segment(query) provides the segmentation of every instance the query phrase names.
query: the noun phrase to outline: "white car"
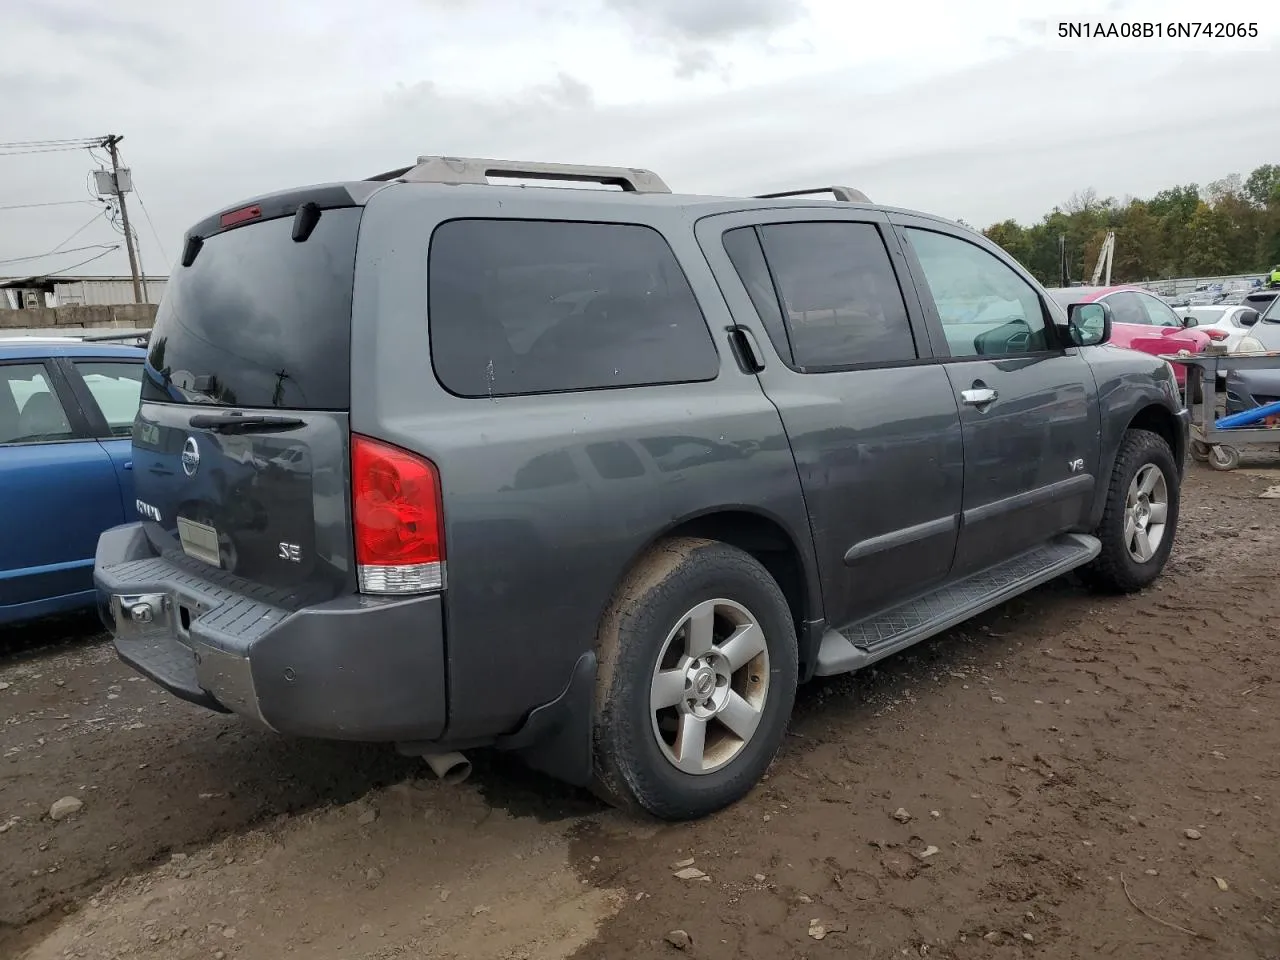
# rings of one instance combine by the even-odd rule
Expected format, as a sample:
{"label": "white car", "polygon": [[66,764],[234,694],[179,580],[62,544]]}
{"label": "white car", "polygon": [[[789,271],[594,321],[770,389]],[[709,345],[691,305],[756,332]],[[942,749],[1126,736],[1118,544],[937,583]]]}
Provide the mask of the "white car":
{"label": "white car", "polygon": [[[1199,305],[1181,308],[1178,312],[1184,319],[1184,326],[1207,333],[1216,342],[1224,343],[1228,353],[1236,352],[1238,345],[1258,319],[1258,311],[1248,305]],[[1225,336],[1214,335],[1220,330]]]}

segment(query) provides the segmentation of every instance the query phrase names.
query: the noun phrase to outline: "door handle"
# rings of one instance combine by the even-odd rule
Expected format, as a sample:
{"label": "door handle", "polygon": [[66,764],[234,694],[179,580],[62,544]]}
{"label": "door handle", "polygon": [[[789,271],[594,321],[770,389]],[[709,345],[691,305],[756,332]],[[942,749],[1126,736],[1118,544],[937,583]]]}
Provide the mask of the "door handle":
{"label": "door handle", "polygon": [[759,346],[750,330],[741,326],[735,326],[729,329],[730,342],[734,349],[735,354],[744,373],[757,374],[763,370],[765,365]]}
{"label": "door handle", "polygon": [[123,463],[123,469],[126,471],[132,471],[133,467],[133,460],[128,460]]}
{"label": "door handle", "polygon": [[961,391],[961,396],[964,403],[968,405],[977,406],[982,406],[990,403],[996,400],[998,396],[997,391],[991,388],[985,387],[976,387]]}

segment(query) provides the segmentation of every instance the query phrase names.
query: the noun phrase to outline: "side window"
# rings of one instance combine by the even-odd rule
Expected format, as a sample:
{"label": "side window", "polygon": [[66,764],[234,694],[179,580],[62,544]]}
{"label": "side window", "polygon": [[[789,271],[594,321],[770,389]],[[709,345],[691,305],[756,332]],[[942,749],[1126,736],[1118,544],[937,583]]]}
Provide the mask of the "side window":
{"label": "side window", "polygon": [[458,395],[472,398],[601,389],[713,380],[719,373],[719,356],[691,287],[664,236],[649,227],[629,224],[463,218],[439,225],[431,240],[428,270],[429,326],[433,367],[443,387]]}
{"label": "side window", "polygon": [[880,364],[914,360],[918,356],[902,295],[889,256],[877,227],[873,224],[841,222],[774,223],[760,228],[761,241],[781,299],[795,366],[806,373],[858,364]]}
{"label": "side window", "polygon": [[73,438],[74,434],[62,405],[49,381],[43,363],[0,365],[0,444],[51,442]]}
{"label": "side window", "polygon": [[794,363],[793,351],[771,276],[756,231],[754,227],[742,227],[727,231],[722,238],[725,250],[745,287],[779,356],[789,365]]}
{"label": "side window", "polygon": [[142,376],[142,364],[104,361],[76,361],[75,366],[101,410],[114,437],[127,437],[131,435],[133,423],[139,407]]}
{"label": "side window", "polygon": [[1134,294],[1140,301],[1145,311],[1149,323],[1158,326],[1167,327],[1167,326],[1182,327],[1181,323],[1174,311],[1166,304],[1155,297],[1139,294]]}
{"label": "side window", "polygon": [[1104,298],[1107,304],[1112,308],[1113,322],[1138,325],[1149,325],[1151,321],[1137,294],[1130,291],[1120,291]]}
{"label": "side window", "polygon": [[906,233],[924,272],[924,278],[936,306],[952,357],[965,357],[1030,353],[1052,349],[1043,303],[1036,290],[1011,268],[981,247],[956,237],[919,228],[907,228]]}

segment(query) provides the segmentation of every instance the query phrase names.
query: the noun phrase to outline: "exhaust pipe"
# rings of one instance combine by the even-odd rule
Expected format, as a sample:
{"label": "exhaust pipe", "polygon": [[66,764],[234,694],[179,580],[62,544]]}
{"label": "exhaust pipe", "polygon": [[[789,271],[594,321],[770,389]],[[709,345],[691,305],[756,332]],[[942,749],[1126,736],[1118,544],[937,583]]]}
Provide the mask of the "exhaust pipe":
{"label": "exhaust pipe", "polygon": [[422,757],[441,782],[452,785],[461,783],[470,776],[472,769],[472,764],[464,755],[458,752],[451,752],[438,754],[426,754]]}

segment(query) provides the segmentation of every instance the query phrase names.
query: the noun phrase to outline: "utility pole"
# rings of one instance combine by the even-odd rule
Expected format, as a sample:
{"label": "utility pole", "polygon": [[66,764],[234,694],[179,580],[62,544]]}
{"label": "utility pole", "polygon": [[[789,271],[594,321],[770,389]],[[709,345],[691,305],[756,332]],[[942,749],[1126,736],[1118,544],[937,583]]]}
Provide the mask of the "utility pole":
{"label": "utility pole", "polygon": [[123,137],[119,135],[109,135],[104,140],[103,144],[109,152],[112,164],[112,182],[115,195],[119,203],[128,256],[131,272],[135,303],[142,303],[143,299],[137,258],[123,190],[121,189],[119,161],[117,147]]}

